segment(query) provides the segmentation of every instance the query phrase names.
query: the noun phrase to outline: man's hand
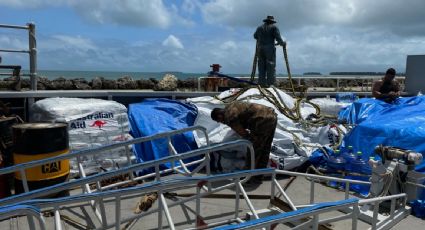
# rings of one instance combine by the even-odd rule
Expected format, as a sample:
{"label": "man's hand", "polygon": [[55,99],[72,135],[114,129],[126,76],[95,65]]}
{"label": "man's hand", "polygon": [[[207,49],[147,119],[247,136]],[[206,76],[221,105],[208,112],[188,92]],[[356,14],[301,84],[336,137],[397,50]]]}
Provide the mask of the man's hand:
{"label": "man's hand", "polygon": [[246,129],[239,124],[232,124],[230,127],[238,134],[242,137],[244,138],[248,138],[250,135],[250,131]]}
{"label": "man's hand", "polygon": [[392,91],[388,93],[388,96],[391,98],[397,98],[398,96],[398,94],[396,92]]}

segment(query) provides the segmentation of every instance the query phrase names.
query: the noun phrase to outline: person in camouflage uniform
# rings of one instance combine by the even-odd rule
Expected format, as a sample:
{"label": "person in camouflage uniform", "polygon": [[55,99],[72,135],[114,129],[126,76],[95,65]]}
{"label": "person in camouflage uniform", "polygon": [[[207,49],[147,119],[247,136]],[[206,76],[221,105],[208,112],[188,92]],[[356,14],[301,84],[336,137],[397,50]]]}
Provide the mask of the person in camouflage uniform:
{"label": "person in camouflage uniform", "polygon": [[274,25],[276,22],[273,16],[267,16],[267,18],[263,20],[264,24],[263,24],[257,28],[254,34],[254,37],[257,41],[257,48],[258,62],[259,80],[258,82],[261,86],[268,87],[275,84],[276,79],[275,75],[276,61],[276,56],[275,39],[277,42],[277,44],[286,47],[286,43],[282,40],[279,29]]}
{"label": "person in camouflage uniform", "polygon": [[255,168],[266,168],[267,166],[277,123],[277,115],[274,110],[275,109],[259,104],[235,101],[229,104],[224,108],[216,108],[212,110],[211,117],[213,120],[227,125],[242,137],[251,141],[255,152]]}

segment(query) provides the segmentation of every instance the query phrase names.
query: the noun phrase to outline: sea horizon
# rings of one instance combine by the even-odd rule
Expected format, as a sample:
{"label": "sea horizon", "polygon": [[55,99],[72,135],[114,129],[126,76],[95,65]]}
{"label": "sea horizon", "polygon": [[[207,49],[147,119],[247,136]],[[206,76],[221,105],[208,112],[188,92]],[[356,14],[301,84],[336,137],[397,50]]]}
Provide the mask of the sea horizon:
{"label": "sea horizon", "polygon": [[[83,78],[89,81],[97,77],[102,77],[109,80],[114,80],[118,79],[122,77],[128,76],[135,80],[145,79],[147,80],[153,78],[159,80],[163,78],[166,74],[170,74],[174,75],[178,79],[183,80],[208,76],[208,72],[202,73],[190,73],[175,71],[144,72],[132,71],[108,71],[102,70],[98,71],[90,70],[85,71],[77,70],[37,70],[37,77],[44,77],[50,80],[53,80],[58,78],[73,79]],[[332,78],[337,75],[342,76],[363,76],[361,77],[370,76],[383,76],[385,73],[371,72],[333,72],[325,74],[320,73],[316,72],[309,72],[301,74],[292,74],[293,77],[300,77],[304,78],[309,79],[328,77]],[[250,77],[251,73],[229,73],[231,74],[220,72],[232,77]],[[276,77],[288,77],[288,74],[276,74]],[[21,74],[28,74],[30,70],[22,70]],[[258,78],[258,72],[255,77]],[[399,74],[403,76],[404,72]]]}
{"label": "sea horizon", "polygon": [[[170,74],[174,75],[178,79],[183,80],[193,78],[205,77],[208,76],[208,72],[202,73],[190,73],[175,71],[146,72],[128,71],[92,71],[94,70],[86,71],[64,70],[37,70],[37,76],[41,77],[45,77],[50,80],[53,80],[62,77],[66,79],[70,79],[83,78],[87,80],[91,80],[97,77],[102,77],[106,79],[112,80],[120,78],[126,76],[128,76],[136,80],[143,79],[148,79],[152,78],[157,79],[162,79],[166,74]],[[234,73],[230,74],[222,73],[234,77],[249,77],[251,73],[239,74]],[[277,77],[285,77],[288,75],[281,74],[277,74]],[[29,70],[23,70],[23,73],[29,73]],[[301,74],[296,74],[292,76],[298,76]]]}

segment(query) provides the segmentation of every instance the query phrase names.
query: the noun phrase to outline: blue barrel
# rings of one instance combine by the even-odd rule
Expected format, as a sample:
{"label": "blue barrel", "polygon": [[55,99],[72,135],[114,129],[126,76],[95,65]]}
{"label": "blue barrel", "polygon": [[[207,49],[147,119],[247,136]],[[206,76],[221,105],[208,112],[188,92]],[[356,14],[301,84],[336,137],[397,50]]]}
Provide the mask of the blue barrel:
{"label": "blue barrel", "polygon": [[346,161],[340,154],[339,150],[336,150],[334,156],[330,156],[327,161],[327,166],[330,171],[344,171],[345,169]]}
{"label": "blue barrel", "polygon": [[[347,179],[359,180],[364,181],[369,181],[369,178],[371,174],[371,168],[368,163],[368,162],[363,159],[362,158],[362,152],[358,150],[357,154],[357,158],[351,161],[350,165],[351,169],[350,172],[357,173],[363,175],[351,175],[344,177]],[[370,185],[355,184],[350,184],[350,190],[358,193],[366,197],[368,193],[370,188]]]}
{"label": "blue barrel", "polygon": [[342,155],[342,156],[346,161],[345,170],[347,171],[351,171],[351,162],[357,158],[355,154],[353,152],[353,148],[352,146],[348,146],[348,148]]}
{"label": "blue barrel", "polygon": [[362,157],[362,153],[363,152],[359,151],[357,153],[357,158],[351,161],[351,170],[349,171],[353,172],[366,175],[371,175],[371,168],[368,163],[368,162],[363,159]]}

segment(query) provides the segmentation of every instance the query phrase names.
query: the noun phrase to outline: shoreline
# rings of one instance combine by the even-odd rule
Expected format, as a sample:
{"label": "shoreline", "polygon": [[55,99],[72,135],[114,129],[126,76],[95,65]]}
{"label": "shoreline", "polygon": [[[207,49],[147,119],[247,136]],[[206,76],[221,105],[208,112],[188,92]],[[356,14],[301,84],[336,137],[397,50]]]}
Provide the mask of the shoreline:
{"label": "shoreline", "polygon": [[[68,79],[63,77],[59,77],[52,80],[45,77],[37,77],[37,90],[112,90],[116,89],[131,90],[140,90],[169,91],[198,91],[198,78],[193,77],[185,79],[178,79],[174,74],[164,74],[162,79],[150,78],[149,79],[143,78],[136,79],[130,76],[123,76],[116,79],[108,79],[104,77],[96,77],[92,79],[78,78]],[[322,77],[318,76],[310,76],[291,80],[293,84],[302,91],[320,91],[320,88],[337,89],[341,92],[346,91],[357,91],[359,87],[363,92],[363,88],[369,88],[372,86],[374,79],[350,77],[338,79],[326,76]],[[23,91],[30,90],[30,79],[26,77],[24,78],[9,77],[0,79],[0,91]],[[205,78],[201,80],[201,90],[211,91],[211,84],[215,84],[215,87],[222,88],[242,88],[248,86],[248,84],[227,80],[210,83]],[[277,88],[289,88],[290,86],[288,78],[275,80]],[[399,79],[400,83],[404,86],[404,79]]]}

